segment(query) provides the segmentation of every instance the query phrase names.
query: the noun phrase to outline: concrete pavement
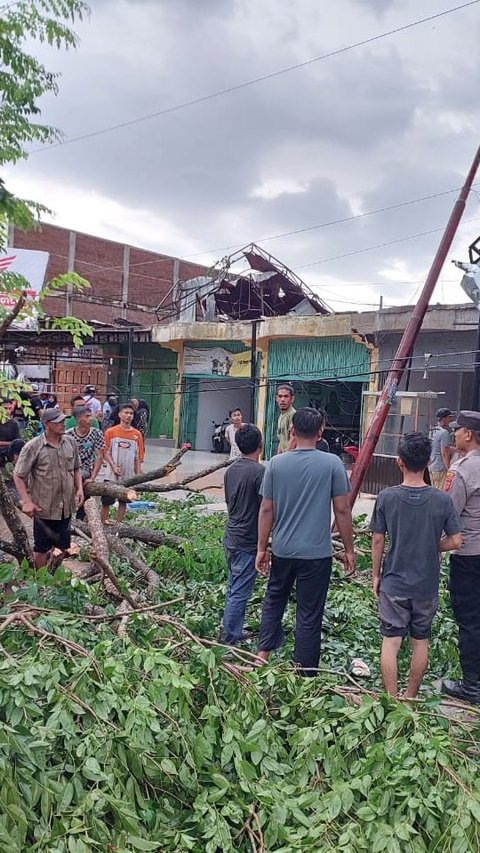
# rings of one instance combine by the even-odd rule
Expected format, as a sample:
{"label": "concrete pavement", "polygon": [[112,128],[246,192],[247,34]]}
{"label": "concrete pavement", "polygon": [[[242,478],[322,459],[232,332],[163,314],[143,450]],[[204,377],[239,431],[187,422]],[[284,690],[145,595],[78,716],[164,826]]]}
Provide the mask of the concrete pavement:
{"label": "concrete pavement", "polygon": [[[226,455],[194,450],[188,452],[182,457],[181,464],[164,482],[175,482],[191,474],[199,472],[227,458]],[[205,478],[192,482],[191,487],[201,491],[207,498],[209,502],[208,507],[203,511],[226,511],[223,488],[224,468]],[[160,467],[168,462],[175,452],[174,448],[164,448],[151,443],[147,439],[144,470],[148,471]],[[354,515],[366,515],[369,521],[373,510],[374,498],[361,493],[355,504]],[[187,493],[183,491],[168,493],[170,497],[176,496],[180,499],[184,499]]]}

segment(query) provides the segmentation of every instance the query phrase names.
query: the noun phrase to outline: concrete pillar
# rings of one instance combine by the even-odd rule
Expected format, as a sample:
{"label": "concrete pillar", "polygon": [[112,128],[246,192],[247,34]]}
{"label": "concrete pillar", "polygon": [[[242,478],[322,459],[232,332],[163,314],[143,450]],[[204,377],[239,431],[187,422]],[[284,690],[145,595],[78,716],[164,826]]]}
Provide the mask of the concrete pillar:
{"label": "concrete pillar", "polygon": [[267,375],[268,363],[268,341],[257,343],[257,350],[260,354],[261,361],[260,362],[259,383],[257,399],[257,420],[256,424],[265,437],[266,425],[265,421],[266,411],[267,395],[268,379]]}
{"label": "concrete pillar", "polygon": [[127,308],[129,289],[129,276],[130,254],[130,247],[125,245],[123,253],[123,269],[122,274],[121,297],[122,306],[121,309],[121,316],[123,319],[127,319]]}
{"label": "concrete pillar", "polygon": [[181,347],[178,351],[177,358],[177,365],[176,384],[174,400],[173,431],[172,436],[175,442],[175,446],[179,446],[180,426],[181,415],[182,393],[183,365],[184,361],[184,344],[182,340]]}
{"label": "concrete pillar", "polygon": [[[75,264],[76,238],[76,232],[70,230],[69,237],[68,266],[67,271],[70,272],[74,272]],[[73,316],[73,292],[74,294],[73,284],[69,283],[67,286],[65,309],[65,316]]]}

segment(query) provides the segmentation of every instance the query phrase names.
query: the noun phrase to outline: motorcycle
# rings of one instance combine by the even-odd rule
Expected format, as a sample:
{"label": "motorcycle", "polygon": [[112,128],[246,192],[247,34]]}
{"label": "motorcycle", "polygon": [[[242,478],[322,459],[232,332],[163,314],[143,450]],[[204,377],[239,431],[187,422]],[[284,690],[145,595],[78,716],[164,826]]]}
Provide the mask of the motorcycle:
{"label": "motorcycle", "polygon": [[222,423],[218,423],[212,420],[213,429],[212,438],[212,453],[228,453],[230,449],[225,435],[226,429],[230,422],[230,418],[226,418]]}
{"label": "motorcycle", "polygon": [[333,440],[331,447],[331,451],[337,455],[345,461],[350,462],[350,458],[355,462],[358,456],[359,450],[359,446],[351,439],[353,438],[345,433],[338,432]]}

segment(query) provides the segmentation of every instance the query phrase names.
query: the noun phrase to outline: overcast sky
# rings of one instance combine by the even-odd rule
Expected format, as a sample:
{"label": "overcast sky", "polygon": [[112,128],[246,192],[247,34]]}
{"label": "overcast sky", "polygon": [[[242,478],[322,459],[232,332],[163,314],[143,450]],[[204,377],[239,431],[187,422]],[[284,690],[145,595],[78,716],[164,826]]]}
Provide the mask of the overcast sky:
{"label": "overcast sky", "polygon": [[[459,188],[479,143],[480,3],[426,23],[216,98],[103,134],[38,153],[7,171],[10,188],[55,209],[57,224],[208,264],[253,240],[293,269],[332,306],[340,310],[368,308],[383,296],[385,305],[412,303],[431,263],[441,232],[358,253],[364,249],[444,227]],[[91,19],[76,27],[82,42],[75,53],[41,53],[49,68],[61,72],[59,97],[43,100],[43,120],[62,128],[68,139],[170,107],[332,51],[454,6],[453,0],[241,0],[91,0]],[[476,193],[472,194],[451,257],[466,259],[468,245],[480,232],[480,173]],[[448,262],[432,301],[465,302],[458,271]],[[275,239],[269,238],[444,191],[441,197],[346,222]]]}

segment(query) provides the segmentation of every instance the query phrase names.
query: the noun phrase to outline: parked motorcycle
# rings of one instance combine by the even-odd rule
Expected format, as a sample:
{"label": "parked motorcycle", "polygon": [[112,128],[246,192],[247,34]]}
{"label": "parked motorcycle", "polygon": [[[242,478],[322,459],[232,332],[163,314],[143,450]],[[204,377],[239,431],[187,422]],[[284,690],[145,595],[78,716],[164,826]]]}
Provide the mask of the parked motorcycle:
{"label": "parked motorcycle", "polygon": [[225,435],[226,429],[230,422],[230,418],[226,418],[222,423],[218,423],[212,420],[213,429],[212,438],[212,453],[228,453],[230,449]]}

